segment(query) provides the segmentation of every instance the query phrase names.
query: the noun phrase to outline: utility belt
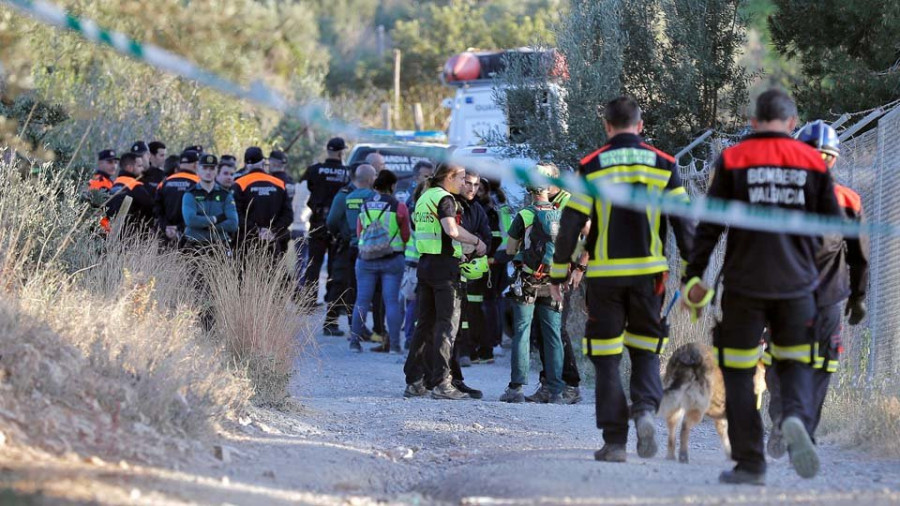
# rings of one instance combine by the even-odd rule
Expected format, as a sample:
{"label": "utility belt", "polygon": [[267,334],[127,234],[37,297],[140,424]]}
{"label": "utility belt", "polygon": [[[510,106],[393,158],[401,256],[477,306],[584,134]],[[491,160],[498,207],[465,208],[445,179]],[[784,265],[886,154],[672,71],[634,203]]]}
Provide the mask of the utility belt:
{"label": "utility belt", "polygon": [[532,273],[527,273],[519,267],[517,267],[510,285],[509,297],[529,305],[536,303],[549,306],[555,310],[562,311],[562,303],[554,301],[551,296],[551,285],[549,276],[536,276]]}

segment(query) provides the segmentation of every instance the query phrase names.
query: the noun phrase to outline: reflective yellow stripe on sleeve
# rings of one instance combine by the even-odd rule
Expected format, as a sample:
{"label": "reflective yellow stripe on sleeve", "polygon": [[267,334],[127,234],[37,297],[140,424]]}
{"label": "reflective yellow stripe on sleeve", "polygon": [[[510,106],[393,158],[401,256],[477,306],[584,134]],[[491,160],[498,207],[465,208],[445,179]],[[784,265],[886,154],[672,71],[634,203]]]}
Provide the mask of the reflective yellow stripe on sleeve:
{"label": "reflective yellow stripe on sleeve", "polygon": [[482,295],[475,295],[467,294],[467,300],[468,302],[479,303],[484,301],[484,296]]}
{"label": "reflective yellow stripe on sleeve", "polygon": [[607,356],[619,354],[623,353],[624,343],[624,335],[615,338],[607,339],[589,339],[585,337],[582,341],[583,353],[589,356]]}
{"label": "reflective yellow stripe on sleeve", "polygon": [[713,352],[719,366],[735,369],[751,369],[755,367],[760,359],[761,354],[759,346],[749,349],[742,349],[725,347],[723,348],[713,347]]}
{"label": "reflective yellow stripe on sleeve", "polygon": [[690,202],[690,199],[684,187],[678,187],[667,192],[665,197],[674,198],[680,201],[686,202]]}
{"label": "reflective yellow stripe on sleeve", "polygon": [[813,351],[812,345],[808,344],[789,346],[780,346],[773,344],[771,347],[771,352],[775,360],[792,360],[806,364],[810,364]]}
{"label": "reflective yellow stripe on sleeve", "polygon": [[551,278],[555,278],[559,279],[567,277],[568,273],[569,263],[554,263],[551,265],[550,274]]}
{"label": "reflective yellow stripe on sleeve", "polygon": [[761,360],[762,360],[763,364],[767,366],[771,366],[773,362],[773,359],[771,353],[767,350],[763,352]]}
{"label": "reflective yellow stripe on sleeve", "polygon": [[570,208],[585,215],[590,216],[593,205],[593,198],[587,195],[578,193],[573,193],[563,208]]}
{"label": "reflective yellow stripe on sleeve", "polygon": [[624,334],[624,345],[631,348],[649,351],[656,353],[663,353],[668,342],[668,337],[659,338],[639,335],[626,331]]}
{"label": "reflective yellow stripe on sleeve", "polygon": [[593,259],[589,261],[586,275],[590,278],[595,277],[611,277],[640,275],[664,272],[668,270],[668,262],[665,256],[649,256],[651,257],[637,258],[609,259],[605,260],[597,259]]}

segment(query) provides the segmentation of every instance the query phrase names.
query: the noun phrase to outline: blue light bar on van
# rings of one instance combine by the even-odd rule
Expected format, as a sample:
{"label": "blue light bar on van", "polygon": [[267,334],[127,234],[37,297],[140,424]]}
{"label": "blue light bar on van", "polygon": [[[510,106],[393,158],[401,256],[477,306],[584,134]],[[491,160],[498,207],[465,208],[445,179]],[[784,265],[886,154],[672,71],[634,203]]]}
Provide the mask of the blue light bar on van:
{"label": "blue light bar on van", "polygon": [[441,131],[424,131],[402,130],[368,129],[363,131],[363,136],[372,137],[386,137],[392,140],[403,141],[420,141],[443,142],[447,141],[447,136],[445,132]]}

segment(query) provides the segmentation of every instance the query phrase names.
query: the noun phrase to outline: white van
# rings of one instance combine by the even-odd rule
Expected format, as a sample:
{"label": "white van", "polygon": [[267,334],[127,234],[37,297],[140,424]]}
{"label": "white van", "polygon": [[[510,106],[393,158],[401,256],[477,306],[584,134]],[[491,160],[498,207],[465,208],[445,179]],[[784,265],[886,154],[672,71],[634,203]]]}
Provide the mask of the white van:
{"label": "white van", "polygon": [[452,146],[461,147],[484,145],[489,138],[515,139],[516,135],[522,132],[525,116],[533,114],[543,108],[549,121],[563,121],[554,111],[561,110],[565,102],[562,97],[563,89],[553,81],[544,84],[548,91],[536,99],[531,110],[509,111],[497,103],[495,91],[499,93],[508,93],[511,88],[501,85],[499,89],[494,78],[501,72],[509,58],[523,58],[538,59],[550,68],[550,74],[554,79],[568,77],[568,71],[560,54],[554,50],[537,51],[530,48],[521,48],[513,50],[484,52],[465,52],[452,56],[445,65],[442,80],[445,84],[456,88],[455,96],[444,100],[441,105],[450,110],[450,122],[448,130],[448,141]]}

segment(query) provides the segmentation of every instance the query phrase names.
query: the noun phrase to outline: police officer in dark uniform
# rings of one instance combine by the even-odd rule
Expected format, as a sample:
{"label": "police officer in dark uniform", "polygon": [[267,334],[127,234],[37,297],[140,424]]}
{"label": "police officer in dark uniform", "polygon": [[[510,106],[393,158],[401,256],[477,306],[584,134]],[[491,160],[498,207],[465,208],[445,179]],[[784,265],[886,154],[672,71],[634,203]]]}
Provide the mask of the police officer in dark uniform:
{"label": "police officer in dark uniform", "polygon": [[290,199],[293,199],[295,191],[295,182],[291,175],[287,172],[288,166],[288,157],[283,151],[277,150],[271,151],[268,159],[269,161],[269,171],[271,175],[281,180],[285,185],[286,190]]}
{"label": "police officer in dark uniform", "polygon": [[[726,413],[735,469],[720,473],[719,482],[764,485],[766,466],[763,444],[763,426],[754,391],[753,378],[761,355],[759,342],[765,326],[771,331],[771,349],[781,386],[780,390],[784,417],[780,427],[790,452],[794,469],[801,477],[811,478],[819,472],[819,460],[812,442],[814,338],[813,324],[816,314],[815,291],[819,277],[816,256],[822,242],[820,238],[740,229],[740,223],[734,223],[728,231],[723,276],[722,319],[713,332],[713,347],[723,374],[726,392]],[[709,196],[753,205],[840,216],[834,186],[822,156],[813,148],[790,137],[797,123],[796,104],[785,92],[772,88],[758,97],[752,122],[754,132],[736,145],[724,150],[715,165]],[[695,245],[686,273],[685,303],[696,310],[709,300],[711,292],[700,280],[725,226],[702,222],[698,227]]]}
{"label": "police officer in dark uniform", "polygon": [[[667,342],[668,329],[660,317],[669,265],[665,252],[667,225],[658,208],[636,211],[617,207],[582,193],[573,193],[563,210],[551,270],[551,296],[557,301],[562,302],[561,286],[570,276],[576,245],[589,219],[592,223],[585,243],[590,257],[586,269],[586,303],[589,316],[583,341],[583,352],[590,357],[595,369],[596,417],[597,427],[603,431],[604,446],[594,454],[597,461],[625,462],[629,417],[635,422],[638,456],[650,458],[657,452],[654,417],[662,397],[659,355]],[[625,184],[687,200],[673,157],[644,143],[640,135],[643,129],[640,107],[631,97],[620,97],[607,104],[602,117],[609,142],[581,160],[578,169],[581,175],[601,184]],[[690,251],[693,232],[692,225],[684,220],[669,218],[679,249],[683,255]],[[621,383],[619,365],[625,348],[631,360],[630,409]]]}
{"label": "police officer in dark uniform", "polygon": [[132,226],[143,228],[148,228],[152,226],[154,221],[154,202],[153,195],[148,185],[142,181],[142,169],[136,153],[125,153],[120,160],[120,171],[110,191],[111,197],[107,206],[107,215],[111,220],[118,214],[126,196],[131,198],[130,206],[127,212]]}
{"label": "police officer in dark uniform", "polygon": [[149,153],[148,160],[149,165],[145,165],[145,169],[141,179],[151,190],[155,190],[156,186],[166,178],[164,167],[167,152],[165,143],[157,141],[152,141],[147,146]]}
{"label": "police officer in dark uniform", "polygon": [[265,169],[265,160],[261,148],[253,146],[247,149],[244,156],[245,165],[250,172],[235,181],[233,191],[240,222],[239,241],[245,243],[250,240],[261,240],[279,255],[285,253],[290,236],[288,229],[293,220],[293,212],[284,183],[279,179],[267,173]]}
{"label": "police officer in dark uniform", "polygon": [[[342,154],[346,147],[344,139],[336,137],[329,140],[326,147],[327,155],[325,162],[310,165],[299,181],[306,181],[310,194],[308,205],[312,212],[310,219],[309,250],[309,261],[304,277],[304,285],[312,287],[313,293],[318,293],[318,280],[326,252],[329,257],[329,264],[327,268],[329,275],[326,290],[334,291],[336,287],[331,276],[333,267],[332,263],[336,256],[337,241],[331,240],[326,223],[331,204],[337,194],[350,180],[350,170],[342,163]],[[338,297],[332,297],[335,301]]]}
{"label": "police officer in dark uniform", "polygon": [[197,151],[189,150],[181,154],[179,160],[179,168],[158,185],[155,197],[155,213],[159,228],[170,245],[178,245],[184,230],[184,222],[182,214],[182,207],[183,195],[199,182],[199,178],[196,173],[200,156]]}

